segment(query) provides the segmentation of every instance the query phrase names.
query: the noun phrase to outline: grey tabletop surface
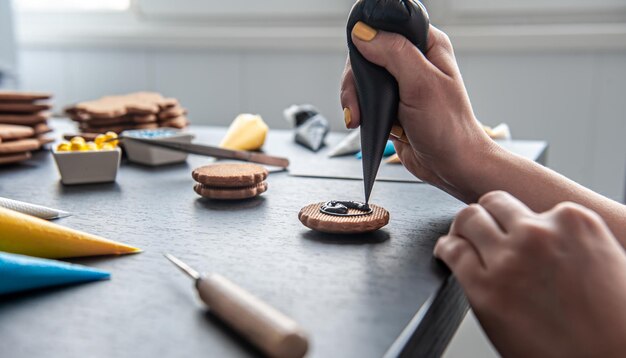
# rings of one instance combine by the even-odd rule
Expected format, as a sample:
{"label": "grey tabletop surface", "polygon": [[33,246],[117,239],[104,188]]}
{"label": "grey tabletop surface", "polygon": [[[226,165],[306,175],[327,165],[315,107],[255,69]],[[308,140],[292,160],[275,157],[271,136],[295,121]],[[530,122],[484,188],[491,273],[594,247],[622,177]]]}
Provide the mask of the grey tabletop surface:
{"label": "grey tabletop surface", "polygon": [[[129,256],[74,259],[69,261],[107,270],[112,274],[111,280],[74,286],[44,290],[0,298],[0,356],[5,357],[242,357],[259,355],[203,307],[197,298],[190,281],[162,257],[165,252],[172,253],[202,271],[220,273],[299,322],[311,337],[310,357],[378,357],[384,355],[427,300],[435,294],[450,273],[432,257],[432,249],[437,238],[446,232],[454,215],[464,204],[433,187],[419,183],[379,182],[374,187],[372,202],[385,207],[392,216],[387,228],[373,234],[356,236],[338,236],[315,233],[302,226],[297,217],[299,209],[311,203],[333,199],[362,199],[363,187],[361,181],[294,177],[285,172],[272,172],[268,178],[269,190],[260,198],[239,202],[215,202],[199,198],[193,190],[192,169],[211,162],[210,158],[190,156],[186,163],[154,168],[123,162],[116,183],[73,186],[62,186],[51,153],[42,150],[28,163],[0,168],[0,196],[58,208],[75,214],[57,223],[143,248],[143,253]],[[293,161],[328,160],[294,144],[288,131],[272,130],[265,145],[266,153],[287,156]],[[198,141],[216,144],[222,138],[224,128],[192,127]],[[536,143],[516,150],[535,160],[541,153]],[[52,124],[62,132],[67,130],[67,124],[57,121]],[[328,142],[340,141],[342,134],[332,134]]]}

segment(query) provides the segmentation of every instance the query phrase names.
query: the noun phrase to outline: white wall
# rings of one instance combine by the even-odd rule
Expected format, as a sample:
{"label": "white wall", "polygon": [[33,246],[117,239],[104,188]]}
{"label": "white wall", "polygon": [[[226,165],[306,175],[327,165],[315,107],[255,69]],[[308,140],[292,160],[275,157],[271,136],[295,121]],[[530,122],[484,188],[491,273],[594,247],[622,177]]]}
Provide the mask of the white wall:
{"label": "white wall", "polygon": [[[345,57],[343,50],[294,51],[284,50],[269,51],[121,49],[111,48],[47,49],[25,48],[19,53],[23,88],[55,92],[57,107],[107,94],[141,90],[156,90],[178,98],[190,110],[190,118],[194,123],[227,125],[239,112],[260,112],[271,127],[282,128],[288,126],[282,118],[282,109],[291,104],[309,102],[317,105],[332,122],[334,129],[342,129],[342,116],[338,97],[340,77]],[[458,60],[477,115],[484,123],[495,124],[503,121],[511,124],[515,138],[544,139],[550,142],[549,166],[577,181],[613,198],[623,199],[626,154],[626,52],[557,52],[475,53],[461,50]]]}
{"label": "white wall", "polygon": [[15,82],[16,60],[15,39],[14,35],[12,9],[11,2],[5,1],[0,1],[0,73],[2,74],[2,78],[0,78],[0,87],[13,87]]}

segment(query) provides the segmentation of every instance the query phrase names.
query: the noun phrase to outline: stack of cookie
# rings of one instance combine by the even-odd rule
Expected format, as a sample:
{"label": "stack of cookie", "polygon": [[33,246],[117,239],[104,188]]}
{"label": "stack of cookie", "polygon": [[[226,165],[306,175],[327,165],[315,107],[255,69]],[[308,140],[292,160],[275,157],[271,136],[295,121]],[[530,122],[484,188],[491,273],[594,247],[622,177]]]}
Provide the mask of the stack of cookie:
{"label": "stack of cookie", "polygon": [[46,93],[7,91],[0,91],[0,124],[20,125],[32,128],[33,135],[29,138],[36,139],[43,145],[51,142],[54,140],[44,135],[52,131],[47,122],[50,114],[47,111],[51,109],[51,105],[45,101],[51,99],[51,94]]}
{"label": "stack of cookie", "polygon": [[138,92],[125,95],[103,97],[97,100],[82,102],[66,108],[65,112],[71,119],[79,123],[79,130],[84,133],[100,133],[113,132],[120,133],[125,130],[144,129],[153,129],[161,127],[168,127],[180,129],[185,128],[189,123],[185,116],[187,112],[175,98],[165,98],[161,94],[152,92]]}
{"label": "stack of cookie", "polygon": [[269,172],[263,167],[255,164],[241,163],[220,163],[206,166],[195,169],[192,173],[193,179],[197,182],[194,187],[195,192],[201,196],[209,199],[228,200],[238,200],[252,198],[258,196],[266,191],[268,187],[266,180]]}
{"label": "stack of cookie", "polygon": [[4,124],[0,124],[0,165],[10,164],[24,161],[31,158],[31,152],[40,149],[41,145],[40,141],[34,137],[36,131],[32,128],[27,126]]}

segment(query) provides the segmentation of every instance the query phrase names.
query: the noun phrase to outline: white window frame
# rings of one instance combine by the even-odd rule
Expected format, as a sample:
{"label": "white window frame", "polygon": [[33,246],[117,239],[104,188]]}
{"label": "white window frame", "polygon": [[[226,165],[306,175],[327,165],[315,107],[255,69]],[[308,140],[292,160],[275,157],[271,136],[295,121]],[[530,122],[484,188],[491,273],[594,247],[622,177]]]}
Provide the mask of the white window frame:
{"label": "white window frame", "polygon": [[[280,13],[270,16],[260,11],[234,14],[232,10],[214,13],[180,12],[170,15],[160,12],[158,8],[141,8],[142,0],[131,0],[131,8],[127,11],[93,11],[87,12],[65,11],[46,12],[18,11],[16,17],[18,43],[24,48],[61,47],[174,48],[200,48],[223,49],[306,49],[345,50],[345,24],[351,0],[334,0],[345,4],[344,11],[333,5],[330,11],[323,11],[320,7],[315,11],[304,11],[290,15],[285,13]],[[195,2],[204,0],[166,0],[170,3],[180,7],[183,1]],[[283,0],[272,0],[278,4]],[[243,1],[261,1],[259,0],[239,0]]]}
{"label": "white window frame", "polygon": [[528,0],[524,1],[512,0],[424,0],[430,12],[432,22],[446,31],[452,39],[457,50],[472,52],[493,51],[574,51],[623,51],[626,47],[626,3],[622,0]]}
{"label": "white window frame", "polygon": [[[130,11],[77,13],[73,12],[42,13],[22,12],[17,14],[17,32],[19,45],[26,48],[61,47],[197,48],[247,50],[259,49],[268,50],[322,50],[345,52],[345,24],[351,0],[334,0],[344,3],[345,11],[333,5],[330,12],[314,7],[291,13],[272,13],[258,8],[245,12],[238,12],[232,6],[220,12],[210,6],[201,5],[203,11],[192,10],[171,12],[167,10],[168,3],[181,7],[184,1],[199,4],[205,0],[132,0]],[[458,51],[551,51],[626,51],[626,2],[622,5],[622,0],[541,0],[529,0],[523,4],[517,0],[424,0],[434,24],[448,33]],[[155,1],[155,6],[148,8],[140,6],[147,1]],[[277,4],[290,0],[270,0]],[[563,7],[555,7],[554,2],[560,2]],[[600,4],[591,9],[589,3]],[[264,0],[237,0],[260,2]],[[569,7],[568,2],[579,5]],[[499,1],[500,6],[490,6]]]}

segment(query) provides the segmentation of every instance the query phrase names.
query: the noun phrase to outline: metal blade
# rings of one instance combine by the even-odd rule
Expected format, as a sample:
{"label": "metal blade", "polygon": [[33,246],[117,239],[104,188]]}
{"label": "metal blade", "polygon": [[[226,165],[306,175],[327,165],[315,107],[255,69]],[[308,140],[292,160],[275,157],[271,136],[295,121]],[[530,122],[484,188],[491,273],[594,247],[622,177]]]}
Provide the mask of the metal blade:
{"label": "metal blade", "polygon": [[197,280],[201,277],[199,273],[189,266],[177,258],[170,254],[166,253],[163,255],[183,272],[195,280]]}
{"label": "metal blade", "polygon": [[251,162],[284,168],[289,167],[289,161],[287,158],[277,157],[255,152],[230,150],[212,146],[187,143],[174,142],[170,142],[163,140],[158,140],[141,138],[127,137],[121,137],[117,139],[137,141],[146,144],[183,152],[213,157],[223,159],[230,159]]}

